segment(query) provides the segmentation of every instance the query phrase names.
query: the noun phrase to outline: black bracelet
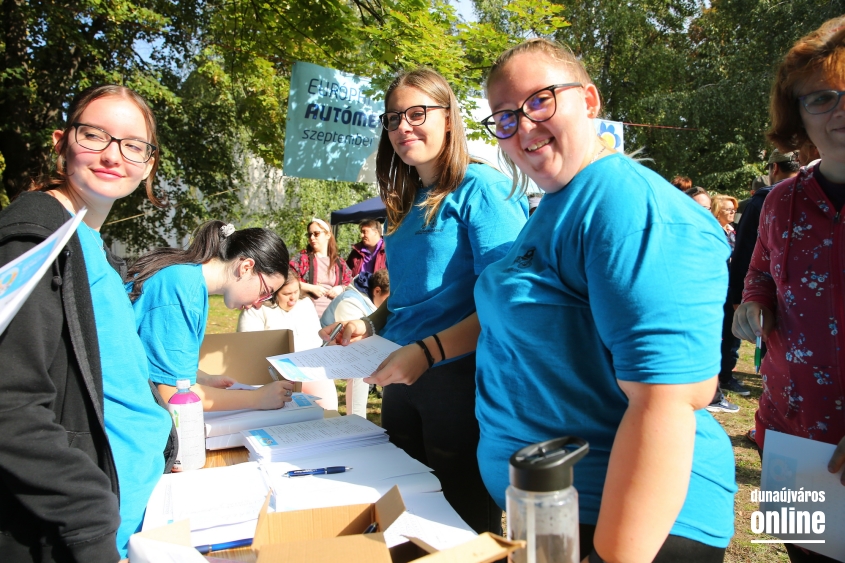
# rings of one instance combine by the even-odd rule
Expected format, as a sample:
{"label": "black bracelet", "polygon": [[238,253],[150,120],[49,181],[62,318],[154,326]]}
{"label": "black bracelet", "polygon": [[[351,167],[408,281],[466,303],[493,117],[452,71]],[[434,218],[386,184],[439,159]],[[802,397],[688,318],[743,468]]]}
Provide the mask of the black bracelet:
{"label": "black bracelet", "polygon": [[428,368],[431,369],[434,364],[434,359],[427,347],[421,339],[415,342],[424,351],[428,364]]}
{"label": "black bracelet", "polygon": [[441,361],[444,361],[446,358],[444,349],[440,340],[437,334],[436,333],[432,335],[434,339],[438,346],[439,350],[441,354]]}
{"label": "black bracelet", "polygon": [[588,558],[589,563],[606,563],[604,559],[602,559],[600,555],[599,555],[594,547],[590,553],[589,556],[589,560]]}

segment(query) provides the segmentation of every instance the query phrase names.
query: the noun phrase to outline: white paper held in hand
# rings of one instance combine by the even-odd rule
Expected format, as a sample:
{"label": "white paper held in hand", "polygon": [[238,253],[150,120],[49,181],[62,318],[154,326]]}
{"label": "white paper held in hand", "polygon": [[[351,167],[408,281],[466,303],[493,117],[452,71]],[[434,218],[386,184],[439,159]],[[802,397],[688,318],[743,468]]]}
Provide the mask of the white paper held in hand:
{"label": "white paper held in hand", "polygon": [[376,335],[345,346],[331,346],[276,356],[266,358],[273,367],[288,380],[304,382],[324,380],[364,378],[370,376],[389,354],[401,347],[399,345]]}

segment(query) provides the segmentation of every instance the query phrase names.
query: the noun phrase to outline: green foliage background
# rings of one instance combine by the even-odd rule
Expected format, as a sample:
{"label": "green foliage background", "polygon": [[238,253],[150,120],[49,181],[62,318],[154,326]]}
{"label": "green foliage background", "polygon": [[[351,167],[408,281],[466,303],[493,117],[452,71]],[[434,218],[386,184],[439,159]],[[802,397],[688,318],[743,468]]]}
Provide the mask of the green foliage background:
{"label": "green foliage background", "polygon": [[[651,166],[666,177],[682,174],[711,190],[737,193],[763,170],[768,91],[775,66],[792,43],[825,20],[845,12],[845,0],[711,0],[634,0],[622,4],[605,0],[474,0],[478,22],[464,23],[445,0],[54,0],[47,2],[0,0],[3,22],[0,39],[0,151],[2,174],[1,206],[29,185],[31,178],[49,171],[51,161],[50,132],[63,124],[63,113],[74,94],[93,83],[116,82],[134,88],[150,101],[158,118],[161,149],[157,187],[170,206],[155,210],[139,191],[115,205],[103,235],[125,241],[132,254],[187,234],[205,219],[222,218],[242,226],[259,225],[277,229],[294,250],[303,246],[306,221],[376,194],[372,186],[287,178],[282,202],[271,197],[261,213],[249,212],[242,199],[250,164],[281,168],[290,71],[295,60],[306,61],[374,78],[375,90],[383,89],[398,72],[421,65],[432,66],[448,79],[466,108],[470,97],[482,94],[485,73],[499,52],[529,37],[546,36],[566,42],[585,64],[603,96],[606,119],[679,128],[625,127],[627,148],[643,148]],[[344,231],[340,244],[342,253],[357,236],[354,229]],[[477,126],[469,134],[480,136]]]}

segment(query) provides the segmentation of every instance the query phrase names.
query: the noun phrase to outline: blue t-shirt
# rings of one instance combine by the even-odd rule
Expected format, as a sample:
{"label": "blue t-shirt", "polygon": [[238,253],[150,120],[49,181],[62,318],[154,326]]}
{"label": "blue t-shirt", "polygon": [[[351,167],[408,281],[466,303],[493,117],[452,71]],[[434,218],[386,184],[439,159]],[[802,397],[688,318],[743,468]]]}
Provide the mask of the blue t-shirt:
{"label": "blue t-shirt", "polygon": [[[154,383],[175,386],[178,379],[190,379],[192,386],[196,381],[200,348],[204,335],[208,314],[208,291],[200,264],[178,264],[164,268],[145,281],[142,287],[142,293],[133,304],[137,330],[145,349],[149,367],[150,378]],[[126,290],[131,292],[132,282],[126,284]]]}
{"label": "blue t-shirt", "polygon": [[463,181],[456,190],[445,197],[431,223],[425,227],[424,211],[417,205],[424,200],[427,189],[420,190],[412,209],[393,233],[385,237],[385,246],[392,290],[388,301],[389,313],[387,323],[380,335],[403,346],[447,328],[475,312],[472,291],[479,274],[489,265],[504,256],[527,220],[528,212],[525,197],[508,197],[512,181],[490,166],[482,164],[470,164]]}
{"label": "blue t-shirt", "polygon": [[90,285],[100,353],[103,383],[105,425],[119,480],[121,522],[117,532],[117,547],[122,557],[126,558],[129,536],[140,529],[147,502],[164,469],[164,451],[172,424],[168,411],[157,404],[149,386],[146,354],[135,330],[133,311],[119,275],[108,263],[103,248],[103,242],[98,232],[81,223],[78,229]]}
{"label": "blue t-shirt", "polygon": [[[574,466],[574,485],[579,493],[580,522],[596,524],[612,444],[628,403],[616,380],[658,384],[692,383],[712,378],[720,369],[721,326],[727,281],[724,265],[731,251],[713,216],[653,172],[623,156],[614,154],[586,167],[560,192],[547,194],[506,257],[486,269],[477,283],[475,297],[482,330],[477,347],[477,415],[481,433],[478,455],[482,478],[497,504],[504,507],[510,455],[526,445],[566,435],[582,437],[590,443],[590,453]],[[695,449],[688,495],[671,533],[718,547],[726,547],[733,533],[734,457],[727,435],[707,411],[696,411]]]}

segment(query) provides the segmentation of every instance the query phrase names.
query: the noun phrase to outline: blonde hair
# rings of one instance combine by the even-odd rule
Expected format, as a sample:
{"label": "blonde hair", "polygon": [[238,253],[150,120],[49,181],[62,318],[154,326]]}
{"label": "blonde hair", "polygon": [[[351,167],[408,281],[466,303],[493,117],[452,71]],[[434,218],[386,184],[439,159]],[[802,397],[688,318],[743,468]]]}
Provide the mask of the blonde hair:
{"label": "blonde hair", "polygon": [[[495,80],[496,76],[506,65],[513,58],[521,54],[544,55],[556,63],[564,66],[573,80],[585,86],[593,83],[581,61],[574,55],[568,46],[543,38],[533,38],[511,48],[502,53],[493,64],[486,80],[485,89],[489,95],[490,84]],[[509,197],[517,193],[521,196],[527,192],[529,177],[515,165],[513,161],[500,149],[500,158],[511,172],[513,183],[511,193]]]}
{"label": "blonde hair", "polygon": [[726,202],[732,202],[735,210],[738,210],[738,201],[735,197],[721,194],[712,197],[711,203],[711,213],[718,219],[725,206]]}
{"label": "blonde hair", "polygon": [[820,71],[828,82],[845,82],[845,16],[840,16],[826,22],[816,30],[797,41],[785,57],[777,71],[773,85],[770,106],[771,127],[766,136],[779,149],[785,153],[800,149],[810,141],[802,121],[796,90],[801,84]]}
{"label": "blonde hair", "polygon": [[[425,225],[429,224],[433,219],[443,199],[458,188],[464,178],[470,159],[458,102],[450,86],[440,74],[430,68],[420,68],[399,76],[391,83],[385,94],[385,108],[388,104],[391,96],[399,88],[415,88],[433,99],[438,105],[445,106],[447,128],[442,149],[436,159],[437,178],[436,184],[419,205],[425,212]],[[388,219],[388,234],[393,233],[412,208],[421,180],[415,168],[405,164],[397,156],[390,141],[388,131],[383,128],[378,148],[376,160],[376,172],[381,198],[385,205]]]}

